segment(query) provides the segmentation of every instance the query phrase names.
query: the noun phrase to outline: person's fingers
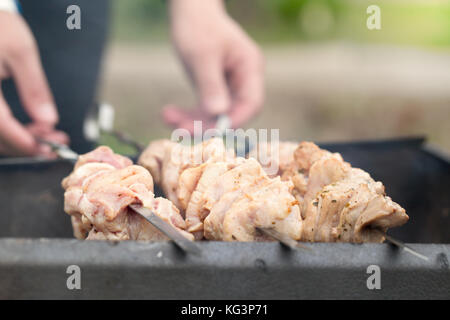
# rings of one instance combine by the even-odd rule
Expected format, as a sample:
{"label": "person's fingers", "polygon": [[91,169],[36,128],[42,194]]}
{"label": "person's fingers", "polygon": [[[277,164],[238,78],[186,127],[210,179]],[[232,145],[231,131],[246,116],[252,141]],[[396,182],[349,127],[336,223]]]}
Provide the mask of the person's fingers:
{"label": "person's fingers", "polygon": [[69,138],[67,134],[61,131],[56,130],[51,127],[37,123],[32,123],[26,126],[27,130],[35,137],[38,137],[45,140],[61,144],[69,145]]}
{"label": "person's fingers", "polygon": [[183,121],[183,117],[185,117],[186,112],[180,108],[174,105],[170,104],[171,105],[166,105],[162,110],[162,115],[163,119],[166,123],[167,124],[174,127],[178,127],[179,123]]}
{"label": "person's fingers", "polygon": [[233,128],[241,127],[258,113],[261,109],[263,101],[263,85],[261,79],[262,75],[254,73],[256,74],[251,74],[243,75],[242,83],[236,87],[237,89],[236,95],[233,100],[232,110],[230,112],[230,116]]}
{"label": "person's fingers", "polygon": [[264,98],[264,74],[263,59],[259,51],[255,50],[255,51],[243,58],[237,60],[230,68],[230,84],[233,95],[233,99],[230,114],[231,121],[234,128],[242,126],[259,112],[262,106]]}
{"label": "person's fingers", "polygon": [[[31,123],[26,126],[26,128],[34,137],[38,137],[44,140],[60,144],[69,145],[70,140],[67,134],[61,131],[56,130],[51,126],[41,123]],[[57,158],[57,154],[51,149],[51,147],[45,144],[40,144],[37,154],[38,155],[51,159]]]}
{"label": "person's fingers", "polygon": [[198,134],[203,134],[204,131],[208,129],[214,128],[215,124],[215,122],[211,121],[202,121],[201,126],[201,128],[195,128],[195,121],[199,121],[195,119],[185,119],[184,121],[180,123],[179,128],[183,128],[190,132],[192,134],[196,133],[194,134],[200,133]]}
{"label": "person's fingers", "polygon": [[33,137],[13,116],[1,93],[0,94],[0,141],[2,144],[4,150],[3,152],[8,155],[34,155],[40,150]]}
{"label": "person's fingers", "polygon": [[43,139],[60,144],[67,145],[69,145],[70,141],[70,140],[67,134],[63,132],[59,131],[53,131],[53,132],[46,134],[43,135]]}
{"label": "person's fingers", "polygon": [[201,59],[199,56],[190,67],[192,76],[197,90],[200,106],[204,111],[206,113],[211,116],[216,116],[227,112],[230,107],[230,98],[225,76],[225,72],[224,67],[219,59],[214,58]]}
{"label": "person's fingers", "polygon": [[201,108],[185,109],[175,105],[171,104],[164,107],[162,112],[164,120],[170,125],[176,126],[180,123],[185,121],[186,119],[191,120],[195,120],[205,122],[209,122],[215,119],[215,117],[210,116],[204,113]]}
{"label": "person's fingers", "polygon": [[[43,145],[41,146],[37,146],[36,151],[34,155],[38,155],[43,156],[47,158],[55,158],[58,156],[52,151],[50,146]],[[6,144],[5,144],[0,141],[0,155],[13,156],[23,156],[23,153],[21,153],[10,147]]]}
{"label": "person's fingers", "polygon": [[27,112],[33,121],[55,125],[58,121],[58,115],[40,60],[38,51],[35,43],[31,39],[27,45],[17,46],[8,57],[6,63],[18,88],[20,98]]}
{"label": "person's fingers", "polygon": [[36,155],[43,156],[47,158],[54,158],[55,155],[51,147],[47,145],[40,145],[38,146],[38,150],[36,154]]}
{"label": "person's fingers", "polygon": [[201,108],[193,109],[183,109],[174,105],[169,105],[164,107],[162,112],[164,121],[171,126],[175,128],[182,128],[188,130],[191,134],[194,133],[194,121],[201,121],[202,130],[206,130],[215,126],[215,117],[210,117],[205,114]]}

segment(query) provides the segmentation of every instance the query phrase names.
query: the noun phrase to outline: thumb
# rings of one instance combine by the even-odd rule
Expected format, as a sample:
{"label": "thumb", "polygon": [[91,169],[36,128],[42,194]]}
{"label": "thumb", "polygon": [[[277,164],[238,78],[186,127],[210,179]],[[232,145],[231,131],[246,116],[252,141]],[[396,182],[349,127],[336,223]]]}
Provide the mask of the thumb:
{"label": "thumb", "polygon": [[44,123],[54,126],[58,121],[58,115],[56,107],[42,67],[40,61],[38,52],[34,42],[28,49],[12,56],[7,63],[10,69],[15,82],[17,86],[22,103],[25,109],[32,120],[39,123]]}
{"label": "thumb", "polygon": [[230,107],[230,99],[223,68],[219,62],[209,61],[199,61],[194,68],[193,72],[195,84],[196,85],[200,102],[200,106],[204,112],[211,116],[219,115],[227,112]]}

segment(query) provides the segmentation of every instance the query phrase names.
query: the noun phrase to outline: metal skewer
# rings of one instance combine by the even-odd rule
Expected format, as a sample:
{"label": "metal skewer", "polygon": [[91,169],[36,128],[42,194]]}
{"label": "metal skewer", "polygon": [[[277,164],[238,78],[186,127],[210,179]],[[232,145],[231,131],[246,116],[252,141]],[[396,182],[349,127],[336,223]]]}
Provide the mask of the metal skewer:
{"label": "metal skewer", "polygon": [[409,253],[423,260],[428,261],[429,261],[429,258],[419,253],[401,241],[393,237],[386,234],[382,231],[378,229],[373,229],[375,230],[384,236],[387,241]]}
{"label": "metal skewer", "polygon": [[188,253],[198,255],[202,254],[200,248],[192,241],[186,238],[176,229],[171,225],[162,219],[151,210],[136,204],[133,204],[128,207],[134,211],[139,214],[154,226],[160,231],[172,240],[179,248]]}
{"label": "metal skewer", "polygon": [[[138,205],[134,204],[129,206],[132,210],[140,215],[175,243],[179,248],[188,253],[199,255],[201,252],[200,248],[192,241],[184,237],[178,230],[155,214],[152,210]],[[52,149],[61,159],[74,163],[78,160],[79,155],[67,146],[45,140],[44,139],[36,138],[39,143],[49,145]]]}
{"label": "metal skewer", "polygon": [[311,251],[312,251],[312,249],[299,243],[299,242],[282,233],[281,233],[276,230],[272,228],[268,228],[256,227],[257,230],[263,234],[268,236],[278,241],[282,244],[291,249],[305,249]]}

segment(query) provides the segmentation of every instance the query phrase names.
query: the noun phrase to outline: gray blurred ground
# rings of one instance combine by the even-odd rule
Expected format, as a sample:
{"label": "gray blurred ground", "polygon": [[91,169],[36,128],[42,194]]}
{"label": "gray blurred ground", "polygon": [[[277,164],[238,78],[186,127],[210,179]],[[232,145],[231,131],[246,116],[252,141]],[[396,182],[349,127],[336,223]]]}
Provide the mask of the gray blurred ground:
{"label": "gray blurred ground", "polygon": [[[264,128],[279,128],[281,139],[324,141],[335,141],[369,139],[414,135],[427,135],[430,141],[450,151],[450,53],[446,49],[438,51],[417,49],[376,46],[359,46],[343,43],[332,43],[320,45],[281,45],[263,48],[266,59],[266,101],[264,111],[247,127]],[[101,95],[101,99],[114,105],[117,111],[116,128],[129,132],[143,142],[162,137],[169,137],[171,130],[164,125],[160,116],[161,107],[170,101],[188,107],[195,104],[195,96],[171,48],[167,44],[148,45],[115,44],[110,47],[105,62]]]}

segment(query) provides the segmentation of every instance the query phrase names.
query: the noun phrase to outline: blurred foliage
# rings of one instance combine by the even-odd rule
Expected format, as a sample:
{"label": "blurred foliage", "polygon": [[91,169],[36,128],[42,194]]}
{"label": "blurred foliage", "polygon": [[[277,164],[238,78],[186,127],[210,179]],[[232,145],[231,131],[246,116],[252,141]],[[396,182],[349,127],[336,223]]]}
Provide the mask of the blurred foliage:
{"label": "blurred foliage", "polygon": [[166,39],[167,35],[168,22],[166,3],[166,1],[158,0],[131,0],[127,1],[123,0],[113,0],[112,34],[113,40],[134,42],[139,41],[144,41],[145,39],[158,40]]}
{"label": "blurred foliage", "polygon": [[[227,6],[230,13],[255,39],[263,43],[296,42],[301,41],[305,42],[329,40],[364,42],[376,42],[425,46],[450,46],[450,0],[312,0],[228,0]],[[114,13],[113,40],[126,41],[142,41],[146,39],[167,41],[168,29],[166,2],[161,0],[114,0]],[[373,3],[380,6],[381,10],[382,30],[370,31],[366,28],[366,8]]]}

